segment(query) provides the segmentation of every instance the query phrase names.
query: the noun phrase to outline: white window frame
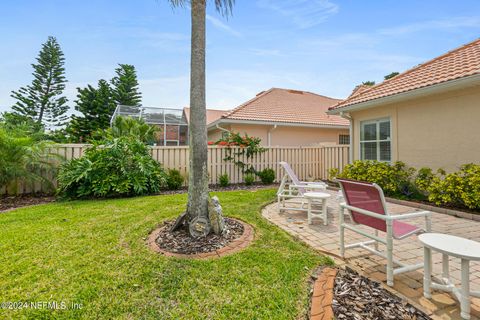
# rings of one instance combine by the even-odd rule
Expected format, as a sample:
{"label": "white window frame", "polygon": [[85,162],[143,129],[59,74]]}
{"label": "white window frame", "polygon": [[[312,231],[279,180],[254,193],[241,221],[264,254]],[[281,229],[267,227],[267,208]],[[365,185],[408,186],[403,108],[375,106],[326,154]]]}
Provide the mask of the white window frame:
{"label": "white window frame", "polygon": [[[365,160],[363,156],[362,143],[375,142],[377,145],[376,151],[377,151],[376,161],[386,162],[390,163],[392,160],[392,122],[390,116],[385,118],[381,118],[372,120],[360,121],[359,144],[359,157],[361,160]],[[365,125],[369,125],[370,124],[376,124],[376,135],[377,135],[375,140],[362,140],[362,131]],[[380,160],[380,142],[390,142],[390,160]],[[380,140],[380,123],[389,121],[390,125],[389,139]]]}

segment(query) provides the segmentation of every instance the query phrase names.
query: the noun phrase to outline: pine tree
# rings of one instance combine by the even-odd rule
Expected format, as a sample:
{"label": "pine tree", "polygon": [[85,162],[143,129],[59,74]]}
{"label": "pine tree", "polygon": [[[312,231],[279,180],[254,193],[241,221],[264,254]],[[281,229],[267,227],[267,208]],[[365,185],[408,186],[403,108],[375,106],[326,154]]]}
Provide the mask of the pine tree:
{"label": "pine tree", "polygon": [[111,80],[113,95],[116,104],[119,105],[134,106],[141,107],[141,94],[139,91],[139,86],[138,82],[135,68],[133,65],[123,64],[119,64],[119,67],[115,70],[116,76]]}
{"label": "pine tree", "polygon": [[73,140],[83,142],[89,139],[94,131],[101,129],[107,129],[110,124],[110,120],[116,108],[116,104],[113,98],[112,90],[109,84],[106,80],[100,80],[98,83],[98,88],[95,88],[90,85],[84,88],[77,88],[78,93],[76,102],[75,110],[79,111],[83,116],[72,115],[72,120],[67,128],[67,131]]}
{"label": "pine tree", "polygon": [[66,114],[69,108],[66,104],[68,100],[65,96],[62,96],[66,84],[64,64],[64,55],[56,39],[50,36],[46,43],[44,43],[37,58],[37,64],[32,64],[34,79],[31,84],[21,88],[17,91],[12,91],[11,97],[18,100],[12,108],[16,114],[27,117],[44,126],[50,128],[64,125],[68,117]]}

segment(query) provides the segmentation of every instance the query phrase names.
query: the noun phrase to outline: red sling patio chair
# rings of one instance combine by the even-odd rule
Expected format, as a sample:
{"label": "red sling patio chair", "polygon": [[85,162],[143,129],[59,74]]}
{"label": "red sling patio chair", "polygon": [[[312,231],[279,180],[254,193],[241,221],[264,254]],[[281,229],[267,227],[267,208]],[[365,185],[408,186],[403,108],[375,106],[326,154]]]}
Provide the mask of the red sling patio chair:
{"label": "red sling patio chair", "polygon": [[[422,211],[395,215],[391,215],[387,209],[383,191],[377,184],[344,179],[335,180],[340,184],[344,199],[340,206],[339,222],[340,228],[340,253],[343,258],[345,254],[345,249],[360,247],[387,259],[386,274],[387,272],[387,285],[393,286],[394,275],[415,270],[423,267],[423,263],[415,265],[406,265],[398,261],[393,258],[393,239],[402,240],[412,235],[431,231],[431,213],[428,211]],[[344,239],[344,234],[345,228],[367,237],[373,240],[352,244],[345,246]],[[425,217],[425,229],[400,221],[405,219],[416,218],[418,217]],[[370,227],[374,229],[374,234],[369,233],[356,227],[355,225],[362,225]],[[344,212],[346,209],[353,224],[346,224],[344,218]],[[384,252],[378,250],[378,243],[386,244],[386,251]],[[385,238],[379,236],[379,231],[385,232]],[[394,268],[394,263],[400,267]],[[373,248],[369,245],[375,244]]]}
{"label": "red sling patio chair", "polygon": [[[282,161],[278,163],[284,168],[285,172],[284,176],[282,178],[279,188],[277,192],[278,208],[280,210],[292,210],[307,211],[308,209],[303,207],[306,201],[304,195],[307,192],[315,192],[322,191],[326,190],[327,186],[324,182],[312,182],[300,181],[297,176],[293,170],[287,162]],[[295,202],[301,202],[301,205],[298,207],[287,207],[285,201],[289,199],[294,199],[301,200]],[[311,212],[317,213],[321,212],[321,210],[312,209]]]}

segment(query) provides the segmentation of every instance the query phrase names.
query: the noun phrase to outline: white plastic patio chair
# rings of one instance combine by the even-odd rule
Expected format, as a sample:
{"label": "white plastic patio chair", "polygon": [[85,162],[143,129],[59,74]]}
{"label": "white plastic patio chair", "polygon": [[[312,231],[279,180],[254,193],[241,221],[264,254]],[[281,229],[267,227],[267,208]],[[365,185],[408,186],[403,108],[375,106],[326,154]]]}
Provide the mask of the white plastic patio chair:
{"label": "white plastic patio chair", "polygon": [[[277,194],[278,204],[278,208],[280,211],[285,210],[293,210],[306,211],[309,209],[304,206],[307,202],[304,196],[305,192],[317,192],[326,190],[327,186],[324,182],[312,182],[300,181],[297,176],[293,170],[287,162],[283,161],[278,163],[284,168],[285,172],[284,176],[282,178]],[[285,200],[291,199],[296,199],[300,201],[289,201],[289,203],[295,202],[296,203],[300,203],[300,206],[288,207],[287,208]],[[311,212],[321,212],[321,210],[312,209]]]}
{"label": "white plastic patio chair", "polygon": [[[412,271],[423,267],[423,263],[412,265],[407,265],[393,258],[393,239],[402,240],[412,235],[431,231],[431,212],[427,211],[414,212],[396,215],[391,215],[387,209],[383,191],[379,186],[373,183],[362,182],[345,179],[337,179],[336,181],[340,184],[344,200],[340,205],[339,221],[340,227],[340,254],[344,259],[345,253],[345,249],[360,247],[387,259],[386,274],[387,272],[387,285],[393,286],[394,276],[398,274]],[[356,243],[345,246],[344,240],[345,228],[369,238],[373,240]],[[400,221],[405,219],[416,218],[419,217],[425,217],[425,229]],[[370,227],[374,229],[374,235],[356,227],[355,225],[362,225]],[[345,223],[344,214],[344,209],[346,209],[353,224],[349,224]],[[386,251],[384,252],[378,250],[378,243],[386,244]],[[385,232],[385,238],[379,236],[379,231]],[[394,263],[400,267],[393,268]],[[369,246],[374,243],[374,248]]]}

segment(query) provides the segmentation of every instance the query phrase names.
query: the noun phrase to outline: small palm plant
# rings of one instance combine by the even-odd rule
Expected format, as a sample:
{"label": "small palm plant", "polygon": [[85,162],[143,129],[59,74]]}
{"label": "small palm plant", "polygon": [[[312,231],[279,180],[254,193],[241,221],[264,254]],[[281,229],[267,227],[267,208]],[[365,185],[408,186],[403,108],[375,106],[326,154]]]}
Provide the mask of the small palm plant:
{"label": "small palm plant", "polygon": [[156,129],[157,128],[148,124],[142,119],[137,119],[130,117],[124,117],[120,116],[115,118],[112,124],[111,131],[112,137],[117,138],[127,136],[132,136],[137,138],[143,142],[148,143],[154,141]]}
{"label": "small palm plant", "polygon": [[0,188],[6,187],[8,191],[18,194],[18,182],[31,183],[36,181],[40,181],[50,188],[54,188],[52,181],[46,177],[51,177],[55,170],[55,159],[61,159],[60,155],[52,153],[51,149],[53,144],[46,141],[38,141],[34,135],[28,135],[24,130],[18,129],[12,129],[8,130],[0,124]]}

